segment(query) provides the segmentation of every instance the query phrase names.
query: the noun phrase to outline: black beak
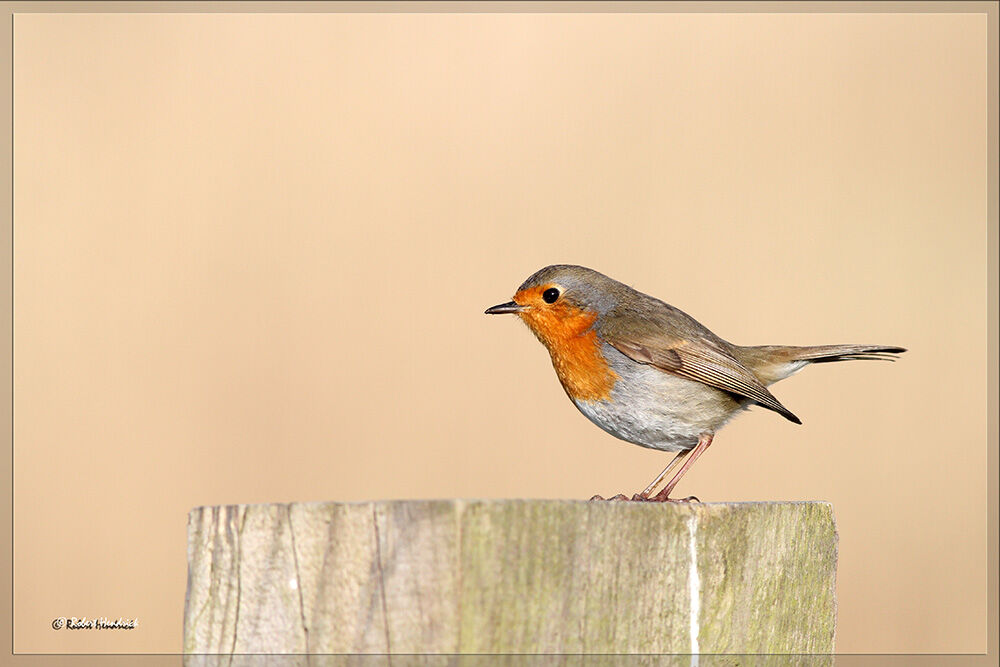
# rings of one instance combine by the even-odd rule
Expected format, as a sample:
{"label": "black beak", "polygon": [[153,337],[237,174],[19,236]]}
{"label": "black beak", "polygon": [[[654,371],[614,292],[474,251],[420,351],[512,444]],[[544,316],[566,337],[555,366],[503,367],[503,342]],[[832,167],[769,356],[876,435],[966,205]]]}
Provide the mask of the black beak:
{"label": "black beak", "polygon": [[508,314],[521,312],[527,308],[520,305],[513,301],[493,306],[489,308],[485,311],[485,314]]}

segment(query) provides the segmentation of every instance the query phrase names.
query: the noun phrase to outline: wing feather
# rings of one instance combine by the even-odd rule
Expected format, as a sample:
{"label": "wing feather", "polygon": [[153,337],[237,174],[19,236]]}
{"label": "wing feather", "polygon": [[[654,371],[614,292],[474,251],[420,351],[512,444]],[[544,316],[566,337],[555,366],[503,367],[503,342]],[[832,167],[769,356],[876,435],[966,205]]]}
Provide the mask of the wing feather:
{"label": "wing feather", "polygon": [[762,406],[778,413],[795,423],[800,424],[800,420],[777,400],[751,371],[744,366],[714,340],[692,342],[671,336],[664,331],[656,334],[637,337],[614,336],[607,340],[610,344],[632,360],[749,399]]}

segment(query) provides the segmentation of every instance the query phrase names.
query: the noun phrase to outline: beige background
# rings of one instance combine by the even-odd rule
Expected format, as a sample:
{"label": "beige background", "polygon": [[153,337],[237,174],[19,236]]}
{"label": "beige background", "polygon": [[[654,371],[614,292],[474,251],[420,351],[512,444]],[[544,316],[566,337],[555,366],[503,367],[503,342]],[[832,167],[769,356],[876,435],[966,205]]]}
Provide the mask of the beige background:
{"label": "beige background", "polygon": [[[639,490],[668,458],[615,440],[588,423],[566,400],[542,348],[520,323],[481,315],[542,264],[567,261],[592,266],[686,310],[722,336],[741,344],[875,342],[911,347],[900,363],[817,366],[775,387],[776,396],[806,422],[798,427],[760,409],[733,421],[678,489],[711,500],[820,499],[834,502],[840,530],[839,652],[983,652],[986,627],[986,18],[982,15],[18,15],[15,20],[15,651],[178,651],[185,579],[184,516],[193,505],[246,502],[441,497],[570,497]],[[52,631],[53,616],[139,616],[140,628],[130,633]]]}

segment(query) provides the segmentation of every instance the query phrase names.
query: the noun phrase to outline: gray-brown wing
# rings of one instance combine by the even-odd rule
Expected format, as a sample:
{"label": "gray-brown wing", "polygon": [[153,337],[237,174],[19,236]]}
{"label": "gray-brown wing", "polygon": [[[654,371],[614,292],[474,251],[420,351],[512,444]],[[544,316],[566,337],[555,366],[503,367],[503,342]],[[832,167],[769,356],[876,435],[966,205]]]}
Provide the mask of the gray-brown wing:
{"label": "gray-brown wing", "polygon": [[693,342],[676,338],[661,332],[652,334],[633,336],[611,335],[607,340],[611,345],[636,362],[651,365],[662,370],[750,399],[760,405],[776,412],[795,423],[801,424],[800,420],[777,400],[751,371],[713,341]]}

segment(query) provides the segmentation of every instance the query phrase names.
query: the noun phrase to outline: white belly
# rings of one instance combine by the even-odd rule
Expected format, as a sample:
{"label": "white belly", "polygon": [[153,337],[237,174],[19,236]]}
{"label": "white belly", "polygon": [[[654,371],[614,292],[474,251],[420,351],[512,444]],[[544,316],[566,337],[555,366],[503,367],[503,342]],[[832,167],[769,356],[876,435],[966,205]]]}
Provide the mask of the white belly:
{"label": "white belly", "polygon": [[579,410],[600,428],[621,439],[649,448],[675,452],[693,448],[702,434],[713,433],[746,404],[735,401],[729,395],[697,382],[668,373],[651,366],[637,364],[628,359],[627,363],[611,364],[620,377],[612,390],[610,400],[592,401],[574,401]]}

